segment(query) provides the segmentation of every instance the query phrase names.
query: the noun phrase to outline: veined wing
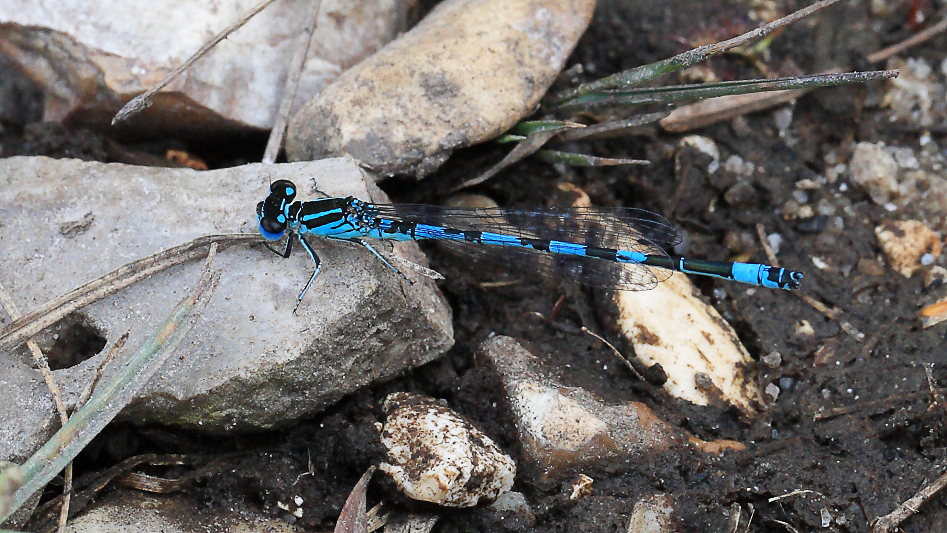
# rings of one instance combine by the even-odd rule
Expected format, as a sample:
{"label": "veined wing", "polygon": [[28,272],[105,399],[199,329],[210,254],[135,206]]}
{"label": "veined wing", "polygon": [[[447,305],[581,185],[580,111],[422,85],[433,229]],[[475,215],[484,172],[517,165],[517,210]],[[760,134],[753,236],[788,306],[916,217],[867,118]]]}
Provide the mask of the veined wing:
{"label": "veined wing", "polygon": [[[441,226],[457,230],[489,232],[529,239],[554,240],[598,248],[617,249],[653,255],[667,256],[665,249],[680,243],[681,235],[661,216],[645,210],[626,208],[567,208],[533,209],[491,208],[469,209],[410,204],[380,205],[371,206],[372,215],[382,218]],[[670,271],[632,263],[622,263],[593,257],[548,253],[530,248],[485,245],[463,241],[442,240],[442,244],[463,254],[480,258],[526,272],[575,282],[583,285],[623,290],[648,290],[671,275]]]}

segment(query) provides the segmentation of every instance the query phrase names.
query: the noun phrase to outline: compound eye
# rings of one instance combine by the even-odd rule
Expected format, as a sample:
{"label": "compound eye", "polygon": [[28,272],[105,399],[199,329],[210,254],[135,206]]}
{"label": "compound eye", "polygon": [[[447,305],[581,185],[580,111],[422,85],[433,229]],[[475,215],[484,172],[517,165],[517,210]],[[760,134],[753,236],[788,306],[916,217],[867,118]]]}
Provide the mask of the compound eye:
{"label": "compound eye", "polygon": [[259,227],[261,235],[268,240],[278,240],[282,237],[286,230],[287,226],[286,222],[280,222],[267,218],[261,218],[259,222]]}
{"label": "compound eye", "polygon": [[296,187],[290,180],[278,180],[271,185],[270,190],[271,193],[291,201],[296,195]]}

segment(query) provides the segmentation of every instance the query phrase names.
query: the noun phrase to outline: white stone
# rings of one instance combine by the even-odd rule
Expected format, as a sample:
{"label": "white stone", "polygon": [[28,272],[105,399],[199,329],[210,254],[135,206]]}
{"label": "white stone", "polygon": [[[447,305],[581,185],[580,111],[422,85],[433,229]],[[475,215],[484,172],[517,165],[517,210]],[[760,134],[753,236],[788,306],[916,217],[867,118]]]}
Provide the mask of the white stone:
{"label": "white stone", "polygon": [[432,399],[409,393],[393,393],[385,399],[384,406],[387,416],[380,439],[388,451],[387,458],[378,468],[390,476],[398,488],[410,498],[450,507],[472,507],[485,500],[490,502],[511,489],[516,473],[516,464],[495,443],[464,418]]}
{"label": "white stone", "polygon": [[[631,343],[639,360],[647,366],[660,364],[667,376],[664,388],[671,395],[699,405],[708,405],[713,398],[722,398],[746,414],[755,414],[761,404],[760,388],[750,369],[756,365],[732,328],[713,307],[703,302],[692,284],[684,274],[674,273],[670,278],[649,291],[617,291],[613,299],[618,311],[618,328]],[[698,387],[696,377],[701,374],[708,376],[713,384],[710,389]]]}

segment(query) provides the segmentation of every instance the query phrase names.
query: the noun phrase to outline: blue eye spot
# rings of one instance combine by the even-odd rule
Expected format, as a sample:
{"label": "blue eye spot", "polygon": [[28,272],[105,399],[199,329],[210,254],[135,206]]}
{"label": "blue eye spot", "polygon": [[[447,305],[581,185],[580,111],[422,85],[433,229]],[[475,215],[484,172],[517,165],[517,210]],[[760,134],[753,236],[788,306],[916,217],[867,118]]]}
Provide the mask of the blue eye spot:
{"label": "blue eye spot", "polygon": [[287,187],[286,189],[286,193],[284,193],[288,196],[293,195],[295,194],[295,190],[291,187]]}

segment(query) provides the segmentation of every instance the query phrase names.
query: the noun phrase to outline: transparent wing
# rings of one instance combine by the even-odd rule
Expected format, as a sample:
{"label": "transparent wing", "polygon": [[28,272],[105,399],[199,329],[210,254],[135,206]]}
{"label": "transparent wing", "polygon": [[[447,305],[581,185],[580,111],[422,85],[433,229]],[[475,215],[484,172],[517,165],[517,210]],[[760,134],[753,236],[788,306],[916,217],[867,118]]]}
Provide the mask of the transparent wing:
{"label": "transparent wing", "polygon": [[[382,205],[371,206],[371,213],[377,217],[446,227],[458,230],[491,232],[523,238],[553,240],[591,246],[667,256],[666,249],[681,242],[681,235],[661,216],[645,210],[626,208],[577,208],[525,209],[495,208],[469,209],[410,204]],[[621,263],[597,258],[548,253],[532,249],[443,240],[441,244],[460,253],[547,277],[567,280],[584,285],[622,290],[648,290],[671,275],[670,271],[637,264]]]}

